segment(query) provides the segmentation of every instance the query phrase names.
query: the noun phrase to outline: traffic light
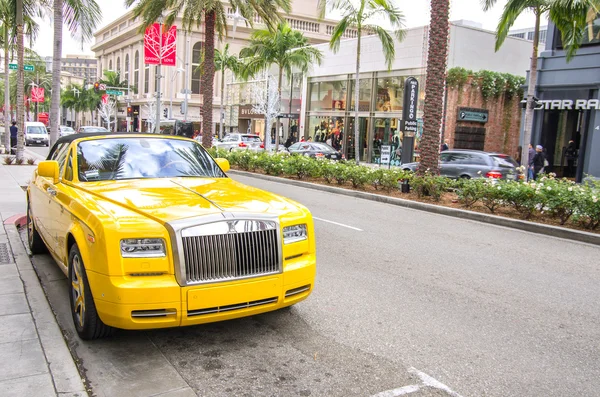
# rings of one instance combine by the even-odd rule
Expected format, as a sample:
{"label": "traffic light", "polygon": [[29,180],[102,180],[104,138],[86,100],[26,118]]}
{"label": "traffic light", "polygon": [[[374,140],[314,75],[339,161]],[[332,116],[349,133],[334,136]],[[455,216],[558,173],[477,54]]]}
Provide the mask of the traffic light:
{"label": "traffic light", "polygon": [[133,108],[130,106],[128,106],[127,109],[127,117],[132,117],[133,115]]}
{"label": "traffic light", "polygon": [[163,111],[163,112],[165,119],[168,118],[168,108],[165,108]]}
{"label": "traffic light", "polygon": [[100,84],[99,82],[95,82],[94,85],[94,90],[97,94],[99,92]]}

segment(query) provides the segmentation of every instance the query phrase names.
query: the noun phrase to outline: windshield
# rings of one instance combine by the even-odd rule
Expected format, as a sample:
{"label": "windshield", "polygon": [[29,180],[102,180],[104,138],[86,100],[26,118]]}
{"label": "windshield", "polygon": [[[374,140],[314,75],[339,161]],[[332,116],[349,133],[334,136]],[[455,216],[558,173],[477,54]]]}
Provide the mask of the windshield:
{"label": "windshield", "polygon": [[201,177],[222,178],[227,177],[216,163],[198,143],[184,140],[163,138],[112,138],[79,142],[78,147],[78,169],[80,182],[95,181],[153,178],[188,177]]}
{"label": "windshield", "polygon": [[332,147],[326,144],[318,143],[313,143],[311,146],[311,150],[316,151],[327,153],[332,152],[330,153],[337,152]]}
{"label": "windshield", "polygon": [[74,132],[74,129],[70,127],[62,127],[59,129],[63,132]]}
{"label": "windshield", "polygon": [[507,155],[492,155],[492,157],[499,166],[504,167],[517,167],[518,163],[511,157]]}
{"label": "windshield", "polygon": [[45,127],[39,126],[27,126],[27,133],[30,134],[42,134],[47,135],[47,131]]}
{"label": "windshield", "polygon": [[83,129],[82,127],[82,132],[88,133],[105,132],[109,132],[108,130],[102,127],[84,127]]}
{"label": "windshield", "polygon": [[245,142],[261,142],[261,140],[259,136],[249,135],[243,135],[242,137],[242,141]]}

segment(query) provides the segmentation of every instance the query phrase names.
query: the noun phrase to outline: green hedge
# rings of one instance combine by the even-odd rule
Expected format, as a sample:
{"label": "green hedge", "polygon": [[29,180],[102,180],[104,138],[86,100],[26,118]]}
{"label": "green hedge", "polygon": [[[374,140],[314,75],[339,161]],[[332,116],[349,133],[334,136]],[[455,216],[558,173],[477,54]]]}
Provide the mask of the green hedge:
{"label": "green hedge", "polygon": [[455,192],[460,203],[467,208],[480,204],[494,214],[501,208],[512,208],[524,219],[529,219],[533,216],[555,218],[562,226],[570,222],[595,231],[600,225],[600,182],[581,185],[565,179],[557,179],[553,174],[543,175],[535,182],[501,181],[483,178],[464,180],[455,180],[433,175],[418,176],[413,173],[396,168],[389,169],[358,166],[353,162],[320,160],[298,155],[257,153],[248,151],[222,151],[212,148],[208,150],[213,157],[220,157],[228,159],[231,165],[243,170],[254,172],[261,171],[269,175],[290,177],[302,180],[307,178],[320,179],[329,184],[345,185],[349,183],[356,189],[362,189],[371,185],[374,189],[389,192],[398,190],[402,182],[407,181],[418,197],[428,196],[436,201],[440,201],[444,193],[451,191]]}

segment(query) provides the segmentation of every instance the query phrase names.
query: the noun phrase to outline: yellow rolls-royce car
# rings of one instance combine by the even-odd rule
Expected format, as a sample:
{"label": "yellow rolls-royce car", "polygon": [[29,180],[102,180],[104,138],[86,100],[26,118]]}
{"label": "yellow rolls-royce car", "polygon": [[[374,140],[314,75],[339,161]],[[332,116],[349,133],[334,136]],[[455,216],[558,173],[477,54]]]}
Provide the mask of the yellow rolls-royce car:
{"label": "yellow rolls-royce car", "polygon": [[275,310],[303,301],[313,290],[316,265],[316,251],[312,216],[305,207],[288,199],[239,183],[226,176],[230,164],[224,159],[213,159],[196,141],[171,136],[133,134],[87,135],[61,137],[52,148],[46,161],[41,161],[27,190],[28,243],[33,254],[48,251],[69,279],[70,303],[75,328],[82,339],[92,339],[110,335],[114,329],[144,329],[184,326],[226,320]]}

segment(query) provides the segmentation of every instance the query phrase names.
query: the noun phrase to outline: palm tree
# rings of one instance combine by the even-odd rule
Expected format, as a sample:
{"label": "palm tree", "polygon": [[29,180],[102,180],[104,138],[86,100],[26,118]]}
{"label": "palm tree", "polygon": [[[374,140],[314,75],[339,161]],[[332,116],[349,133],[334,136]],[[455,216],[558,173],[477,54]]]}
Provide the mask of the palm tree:
{"label": "palm tree", "polygon": [[[3,45],[5,78],[4,95],[5,139],[5,148],[10,147],[9,119],[10,105],[10,78],[9,61],[16,50],[16,0],[0,0],[0,40]],[[41,16],[41,9],[33,4],[28,0],[23,5],[23,21],[25,30],[29,36],[31,43],[37,35],[39,28],[33,17],[37,16]]]}
{"label": "palm tree", "polygon": [[54,37],[53,58],[52,81],[52,92],[50,118],[50,146],[58,139],[59,127],[61,83],[60,78],[61,66],[63,23],[67,25],[68,29],[73,37],[81,39],[82,42],[91,40],[97,25],[101,20],[101,10],[95,0],[53,0],[53,17]]}
{"label": "palm tree", "polygon": [[[209,148],[212,144],[211,132],[212,128],[213,94],[215,66],[215,33],[221,41],[227,29],[227,17],[223,2],[219,0],[125,0],[125,5],[129,7],[136,3],[133,12],[134,17],[142,16],[143,24],[140,31],[142,32],[162,16],[165,9],[168,13],[165,22],[167,27],[172,26],[179,14],[183,12],[183,28],[189,31],[193,25],[200,27],[204,21],[205,29],[204,33],[205,37],[203,63],[201,79],[201,92],[203,100],[202,111],[202,145]],[[288,14],[291,10],[290,0],[229,0],[231,6],[239,10],[241,15],[252,25],[254,16],[258,15],[269,28],[273,28],[282,18],[280,14],[280,9]]]}
{"label": "palm tree", "polygon": [[[593,21],[599,11],[600,3],[596,0],[508,0],[505,6],[496,31],[496,52],[500,49],[506,38],[510,29],[518,17],[525,12],[532,12],[535,17],[535,24],[526,103],[526,108],[523,135],[523,141],[521,157],[525,161],[529,157],[528,146],[531,141],[531,135],[533,127],[533,115],[535,104],[535,96],[537,83],[538,65],[538,55],[540,24],[542,17],[548,17],[559,29],[568,62],[574,56],[582,40],[591,15]],[[497,0],[481,0],[484,11],[491,9],[495,4]]]}
{"label": "palm tree", "polygon": [[423,174],[428,172],[435,175],[439,174],[440,131],[443,112],[443,100],[447,61],[449,26],[449,0],[431,0],[431,13],[429,29],[429,43],[426,74],[423,132],[419,145],[421,158],[418,173]]}
{"label": "palm tree", "polygon": [[[308,45],[308,40],[301,32],[293,30],[287,22],[278,24],[276,31],[264,30],[256,30],[251,37],[250,44],[239,53],[244,62],[244,76],[252,76],[261,71],[267,71],[273,65],[278,66],[278,83],[277,87],[279,99],[281,96],[283,73],[290,79],[293,69],[298,69],[304,73],[308,71],[310,65],[314,63],[321,63],[323,56],[321,51]],[[275,152],[279,146],[279,139],[280,119],[277,117],[275,137]],[[270,126],[266,126],[265,141],[270,137]]]}
{"label": "palm tree", "polygon": [[[136,87],[133,87],[128,84],[128,81],[120,79],[120,73],[118,72],[108,70],[103,72],[104,78],[100,80],[101,83],[106,84],[107,87],[116,88],[121,88],[125,90],[131,90],[136,91]],[[115,98],[115,107],[118,108],[118,95]],[[118,129],[117,122],[115,122],[115,128]]]}
{"label": "palm tree", "polygon": [[229,44],[226,44],[222,52],[216,48],[215,53],[215,70],[221,72],[221,89],[220,118],[221,116],[220,125],[219,138],[223,138],[224,128],[224,99],[225,77],[225,71],[230,70],[233,74],[237,76],[240,70],[240,62],[237,56],[233,54],[229,54]]}
{"label": "palm tree", "polygon": [[[403,13],[389,0],[334,0],[330,7],[330,11],[338,11],[342,13],[342,18],[334,28],[330,42],[330,48],[336,53],[339,49],[341,40],[347,29],[352,28],[357,30],[357,48],[354,92],[355,98],[355,118],[354,122],[355,132],[355,157],[357,165],[360,159],[359,134],[359,80],[362,36],[364,32],[377,34],[382,46],[388,69],[391,69],[392,63],[395,57],[395,46],[393,37],[382,27],[377,24],[381,19],[388,21],[393,30],[394,35],[398,41],[403,41],[405,34]],[[327,0],[319,0],[318,6],[320,18],[324,19],[327,9]]]}

